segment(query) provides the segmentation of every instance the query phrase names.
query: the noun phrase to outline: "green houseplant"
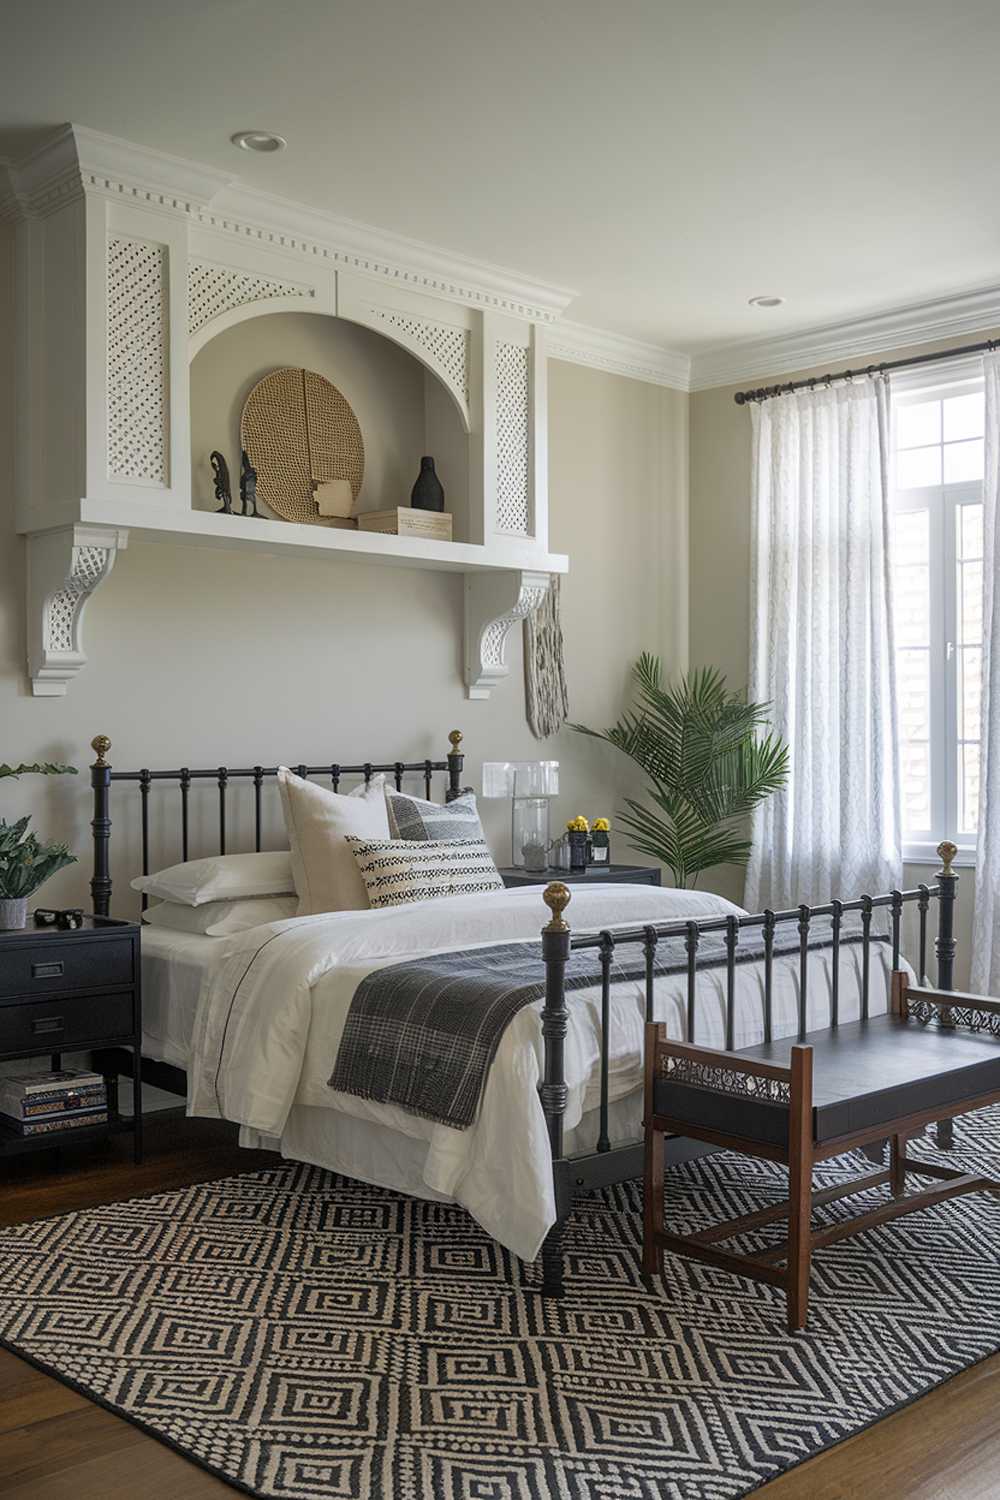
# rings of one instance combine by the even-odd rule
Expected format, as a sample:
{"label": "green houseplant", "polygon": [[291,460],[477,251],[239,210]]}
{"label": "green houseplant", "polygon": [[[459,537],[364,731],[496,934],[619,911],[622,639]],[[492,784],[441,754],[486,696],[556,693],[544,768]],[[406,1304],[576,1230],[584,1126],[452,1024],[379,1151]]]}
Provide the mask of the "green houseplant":
{"label": "green houseplant", "polygon": [[713,668],[699,669],[665,687],[659,658],[644,652],[633,668],[637,702],[612,728],[597,732],[579,724],[570,727],[616,746],[638,765],[650,780],[645,803],[629,798],[620,820],[635,848],[656,858],[669,869],[677,887],[693,886],[702,872],[721,863],[745,867],[751,848],[744,821],[753,808],[786,784],[789,766],[789,750],[781,739],[767,732],[769,704],[751,703],[727,689],[725,677]]}
{"label": "green houseplant", "polygon": [[[27,901],[52,874],[77,860],[64,844],[55,842],[44,844],[32,833],[27,832],[31,816],[25,816],[10,824],[0,818],[0,929],[22,928],[26,925]],[[76,773],[76,767],[54,763],[35,763],[12,766],[3,762],[0,766],[0,779],[17,778],[25,774],[59,775]]]}

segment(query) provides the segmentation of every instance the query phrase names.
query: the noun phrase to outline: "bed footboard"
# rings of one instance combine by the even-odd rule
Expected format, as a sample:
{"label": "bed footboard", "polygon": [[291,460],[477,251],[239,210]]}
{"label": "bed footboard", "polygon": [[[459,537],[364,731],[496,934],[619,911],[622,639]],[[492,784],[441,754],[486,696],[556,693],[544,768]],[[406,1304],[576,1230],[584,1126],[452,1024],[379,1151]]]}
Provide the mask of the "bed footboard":
{"label": "bed footboard", "polygon": [[[544,1061],[539,1093],[550,1140],[557,1219],[542,1248],[543,1294],[557,1296],[564,1292],[563,1228],[576,1190],[591,1189],[637,1178],[643,1173],[643,1141],[611,1145],[608,1126],[610,1001],[613,959],[617,948],[641,944],[645,958],[645,1020],[654,1021],[654,987],[657,947],[664,938],[682,938],[686,955],[686,1044],[696,1043],[698,961],[701,938],[710,932],[722,936],[725,952],[726,1050],[733,1051],[736,1028],[736,978],[742,932],[759,933],[764,974],[763,1022],[765,1042],[773,1039],[773,977],[776,936],[784,928],[797,936],[798,1040],[803,1040],[809,1028],[809,955],[814,922],[829,921],[832,969],[829,1026],[836,1029],[840,1021],[840,969],[845,916],[857,915],[861,947],[860,1017],[868,1020],[871,971],[872,921],[877,910],[888,913],[892,970],[900,969],[904,910],[911,906],[916,918],[916,967],[919,984],[927,982],[930,904],[937,902],[937,922],[933,945],[938,991],[953,991],[955,955],[954,914],[958,877],[952,865],[958,848],[945,840],[936,849],[943,863],[933,884],[850,900],[835,899],[819,907],[804,905],[784,911],[656,923],[630,929],[573,935],[564,914],[572,896],[568,887],[557,881],[546,887],[542,898],[552,915],[542,932],[545,992],[542,1022]],[[571,952],[583,949],[595,950],[602,999],[599,1126],[594,1151],[569,1158],[564,1153],[563,1124],[568,1096],[565,1074],[565,1041],[568,1030],[566,968]],[[666,1144],[666,1164],[689,1160],[714,1148],[677,1137]],[[951,1142],[950,1120],[937,1125],[938,1146],[947,1149]]]}

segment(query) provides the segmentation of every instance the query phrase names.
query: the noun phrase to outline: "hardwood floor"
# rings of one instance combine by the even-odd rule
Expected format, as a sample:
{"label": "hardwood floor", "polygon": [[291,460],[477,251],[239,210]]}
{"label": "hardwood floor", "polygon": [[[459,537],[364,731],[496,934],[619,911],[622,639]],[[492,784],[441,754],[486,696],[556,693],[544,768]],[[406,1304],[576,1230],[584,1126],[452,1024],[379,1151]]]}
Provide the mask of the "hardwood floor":
{"label": "hardwood floor", "polygon": [[[152,1438],[13,1356],[0,1351],[0,1496],[7,1500],[166,1500],[229,1500],[235,1491]],[[999,1355],[952,1380],[911,1407],[775,1481],[756,1493],[774,1500],[993,1500],[1000,1492],[1000,1359]],[[0,1167],[0,1223],[12,1223],[245,1171],[274,1160],[270,1155],[239,1150],[233,1128],[222,1123],[153,1116],[147,1127],[147,1160],[137,1168],[129,1158],[132,1143],[123,1136],[56,1169],[40,1158],[22,1158]]]}

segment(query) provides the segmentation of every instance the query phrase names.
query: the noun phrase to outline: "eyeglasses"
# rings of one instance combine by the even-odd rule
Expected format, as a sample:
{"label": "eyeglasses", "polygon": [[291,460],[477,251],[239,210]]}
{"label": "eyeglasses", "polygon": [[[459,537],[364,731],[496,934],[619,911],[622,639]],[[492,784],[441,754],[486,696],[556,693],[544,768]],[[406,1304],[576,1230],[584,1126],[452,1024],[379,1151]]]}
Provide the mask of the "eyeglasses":
{"label": "eyeglasses", "polygon": [[60,930],[74,930],[82,928],[84,917],[83,909],[76,908],[70,909],[45,909],[39,908],[34,911],[34,922],[37,927],[53,927]]}

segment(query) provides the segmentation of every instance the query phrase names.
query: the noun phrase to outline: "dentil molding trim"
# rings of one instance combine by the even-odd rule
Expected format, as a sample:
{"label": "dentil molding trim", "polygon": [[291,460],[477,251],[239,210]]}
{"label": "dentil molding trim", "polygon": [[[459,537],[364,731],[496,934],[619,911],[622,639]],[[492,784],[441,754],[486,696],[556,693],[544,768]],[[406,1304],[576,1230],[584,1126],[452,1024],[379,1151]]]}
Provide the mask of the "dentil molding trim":
{"label": "dentil molding trim", "polygon": [[551,574],[528,570],[466,576],[465,593],[465,678],[468,699],[488,699],[494,686],[510,674],[505,656],[507,639],[512,626],[532,613],[541,605],[551,584]]}
{"label": "dentil molding trim", "polygon": [[27,617],[28,667],[34,696],[60,696],[86,664],[82,641],[82,621],[88,599],[110,573],[119,552],[127,546],[128,530],[78,524],[27,536]]}
{"label": "dentil molding trim", "polygon": [[991,287],[771,339],[733,344],[692,356],[690,389],[694,391],[782,375],[834,362],[843,363],[857,357],[869,363],[882,355],[927,342],[977,334],[1000,325],[1000,287]]}

